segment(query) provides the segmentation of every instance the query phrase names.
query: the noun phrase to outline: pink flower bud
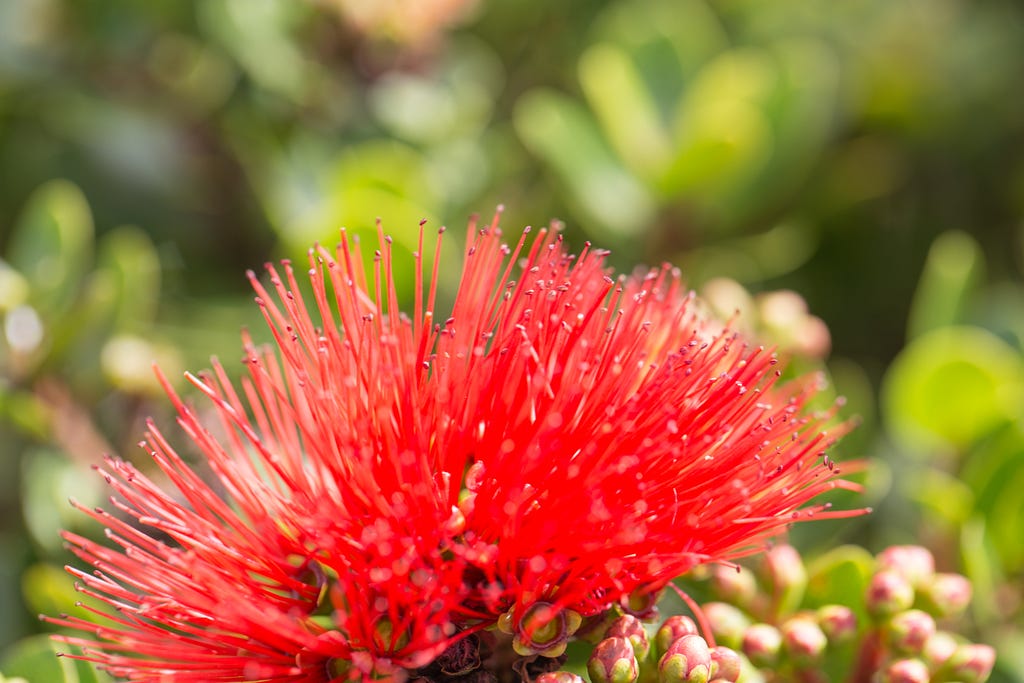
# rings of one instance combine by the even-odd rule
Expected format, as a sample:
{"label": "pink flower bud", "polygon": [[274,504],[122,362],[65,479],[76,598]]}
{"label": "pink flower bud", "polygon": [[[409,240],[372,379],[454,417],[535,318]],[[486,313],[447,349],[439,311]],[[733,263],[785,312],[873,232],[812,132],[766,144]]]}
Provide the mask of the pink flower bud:
{"label": "pink flower bud", "polygon": [[865,599],[868,612],[877,617],[884,617],[910,608],[914,601],[914,590],[908,579],[901,573],[891,570],[882,570],[872,576]]}
{"label": "pink flower bud", "polygon": [[922,586],[921,590],[924,600],[937,616],[942,617],[955,615],[963,612],[970,602],[972,595],[972,587],[970,581],[963,575],[952,573],[938,573]]}
{"label": "pink flower bud", "polygon": [[723,565],[715,565],[711,570],[711,584],[714,594],[721,600],[747,609],[758,592],[756,582],[752,572],[738,567]]}
{"label": "pink flower bud", "polygon": [[844,605],[825,605],[817,610],[817,622],[831,644],[841,644],[849,641],[856,636],[858,626],[856,614],[848,607]]}
{"label": "pink flower bud", "polygon": [[665,654],[661,659],[658,666],[660,683],[706,683],[710,679],[711,663],[711,653],[705,640],[697,635],[686,635],[672,643]]}
{"label": "pink flower bud", "polygon": [[716,681],[727,681],[730,683],[735,683],[738,679],[742,670],[742,660],[736,652],[728,648],[721,646],[717,646],[711,650],[711,660],[710,675]]}
{"label": "pink flower bud", "polygon": [[623,637],[628,639],[633,647],[637,660],[643,660],[647,655],[650,649],[649,639],[642,623],[637,617],[628,614],[620,617],[612,623],[607,632],[606,637]]}
{"label": "pink flower bud", "polygon": [[792,659],[799,664],[804,665],[818,660],[828,644],[827,638],[820,628],[810,617],[799,616],[790,619],[782,625],[781,630],[783,641],[783,647]]}
{"label": "pink flower bud", "polygon": [[771,548],[765,553],[764,562],[765,573],[773,595],[783,614],[796,609],[802,598],[807,582],[807,574],[801,557],[795,548],[789,545],[781,544]]}
{"label": "pink flower bud", "polygon": [[777,628],[771,625],[761,623],[750,626],[745,633],[742,644],[742,650],[754,665],[760,667],[773,667],[777,661],[782,642],[782,635]]}
{"label": "pink flower bud", "polygon": [[878,569],[897,572],[909,581],[912,587],[918,587],[931,578],[935,570],[934,559],[930,551],[923,547],[911,545],[890,546],[877,556]]}
{"label": "pink flower bud", "polygon": [[943,631],[938,631],[927,640],[923,649],[922,656],[932,669],[935,669],[946,662],[958,648],[959,644],[955,637],[951,634]]}
{"label": "pink flower bud", "polygon": [[593,683],[632,683],[638,679],[639,669],[632,645],[628,639],[618,636],[605,638],[596,645],[587,663],[587,669]]}
{"label": "pink flower bud", "polygon": [[580,675],[565,671],[557,671],[553,672],[545,672],[533,678],[534,683],[585,683],[585,681]]}
{"label": "pink flower bud", "polygon": [[994,649],[988,645],[978,644],[967,644],[959,646],[940,669],[939,674],[943,675],[945,680],[955,680],[964,683],[982,683],[987,680],[994,666],[996,654]]}
{"label": "pink flower bud", "polygon": [[917,655],[922,653],[926,642],[936,633],[936,625],[932,616],[920,610],[911,609],[893,615],[888,621],[888,637],[890,645],[898,651],[908,654]]}
{"label": "pink flower bud", "polygon": [[692,618],[682,615],[675,615],[666,619],[655,635],[653,645],[655,658],[659,660],[673,642],[687,635],[697,635],[699,631]]}
{"label": "pink flower bud", "polygon": [[928,683],[931,679],[929,670],[925,663],[917,659],[902,659],[893,662],[886,667],[881,675],[880,683]]}

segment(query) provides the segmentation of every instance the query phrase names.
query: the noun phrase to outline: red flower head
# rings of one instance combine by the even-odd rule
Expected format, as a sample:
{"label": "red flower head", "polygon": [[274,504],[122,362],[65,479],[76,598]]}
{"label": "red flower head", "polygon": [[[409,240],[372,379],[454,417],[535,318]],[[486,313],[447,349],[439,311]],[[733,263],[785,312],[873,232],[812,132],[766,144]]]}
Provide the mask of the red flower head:
{"label": "red flower head", "polygon": [[[118,677],[149,682],[278,681],[318,683],[382,676],[437,678],[480,667],[479,641],[511,636],[511,649],[524,658],[557,657],[582,620],[621,604],[641,604],[692,566],[752,554],[794,520],[840,514],[806,502],[843,482],[823,453],[830,440],[822,428],[829,415],[810,416],[803,406],[817,389],[815,380],[780,386],[773,356],[704,318],[672,267],[615,279],[596,249],[569,256],[556,229],[506,247],[496,220],[480,231],[471,223],[461,281],[450,317],[435,315],[436,258],[427,296],[418,288],[412,318],[399,312],[388,239],[381,234],[373,284],[365,282],[358,254],[343,237],[337,251],[311,250],[309,275],[315,297],[308,309],[291,266],[270,267],[271,293],[250,273],[277,349],[259,349],[245,336],[246,378],[235,388],[217,362],[209,375],[188,376],[220,418],[207,424],[167,386],[185,432],[201,452],[213,477],[196,474],[152,423],[144,445],[170,486],[162,487],[129,464],[111,457],[102,472],[114,490],[113,512],[84,510],[107,528],[112,547],[69,533],[65,539],[92,572],[72,568],[82,592],[99,600],[95,616],[48,619],[87,634],[61,637]],[[423,283],[422,256],[416,254],[416,284]]]}

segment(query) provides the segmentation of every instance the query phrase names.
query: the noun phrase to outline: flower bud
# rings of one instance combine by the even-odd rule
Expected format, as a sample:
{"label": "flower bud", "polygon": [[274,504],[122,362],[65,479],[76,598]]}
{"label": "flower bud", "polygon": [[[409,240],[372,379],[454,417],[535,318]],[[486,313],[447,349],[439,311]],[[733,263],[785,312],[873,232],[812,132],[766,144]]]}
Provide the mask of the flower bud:
{"label": "flower bud", "polygon": [[711,649],[711,660],[710,675],[714,681],[726,681],[730,683],[735,683],[738,679],[742,670],[742,660],[736,652],[728,648],[721,646],[717,646]]}
{"label": "flower bud", "polygon": [[629,595],[622,598],[619,603],[622,610],[625,614],[634,616],[641,620],[651,621],[657,618],[658,614],[658,610],[657,605],[661,595],[661,591],[655,592],[645,591],[647,592],[634,592]]}
{"label": "flower bud", "polygon": [[731,605],[720,602],[710,602],[703,606],[704,612],[716,640],[727,647],[739,648],[745,631],[750,626],[750,620],[742,611]]}
{"label": "flower bud", "polygon": [[956,615],[964,611],[972,598],[972,586],[969,580],[963,575],[951,573],[937,573],[920,588],[924,604],[937,616],[942,617]]}
{"label": "flower bud", "polygon": [[655,659],[659,661],[672,643],[686,635],[698,635],[698,629],[692,618],[682,615],[673,615],[665,620],[654,636],[653,646]]}
{"label": "flower bud", "polygon": [[737,566],[715,565],[711,570],[711,585],[713,593],[721,600],[748,609],[757,594],[756,580],[750,570],[744,570]]}
{"label": "flower bud", "polygon": [[645,659],[650,649],[650,643],[643,625],[637,617],[628,614],[620,617],[613,622],[607,632],[607,638],[616,636],[627,638],[633,647],[635,655],[639,662]]}
{"label": "flower bud", "polygon": [[988,679],[994,665],[996,653],[991,646],[980,644],[966,644],[958,646],[956,650],[936,673],[936,679],[941,680],[957,681],[963,683],[982,683]]}
{"label": "flower bud", "polygon": [[710,680],[711,660],[711,653],[705,640],[697,635],[686,635],[672,643],[665,654],[658,663],[659,683],[706,683]]}
{"label": "flower bud", "polygon": [[931,636],[926,642],[923,648],[922,655],[924,659],[933,670],[938,668],[946,662],[959,647],[959,643],[953,635],[947,632],[942,631],[938,631]]}
{"label": "flower bud", "polygon": [[884,617],[910,608],[914,601],[914,590],[907,578],[902,574],[892,570],[882,570],[873,575],[869,584],[866,597],[866,606],[869,613],[876,617]]}
{"label": "flower bud", "polygon": [[521,618],[517,621],[511,611],[498,618],[498,628],[507,632],[513,623],[513,648],[516,653],[525,656],[536,654],[551,658],[559,656],[564,653],[569,639],[578,629],[582,622],[582,617],[577,612],[567,609],[556,610],[551,604],[544,602],[537,602],[525,609]]}
{"label": "flower bud", "polygon": [[764,560],[765,573],[774,599],[779,608],[779,614],[786,614],[796,609],[802,599],[807,582],[807,574],[802,559],[796,549],[789,545],[781,544],[771,548],[765,553]]}
{"label": "flower bud", "polygon": [[545,672],[533,678],[534,683],[585,683],[585,681],[580,675],[565,671],[556,671],[552,672]]}
{"label": "flower bud", "polygon": [[798,616],[790,619],[782,625],[781,630],[784,648],[794,662],[800,665],[805,665],[817,661],[824,651],[828,643],[826,636],[821,629],[811,618],[804,616]]}
{"label": "flower bud", "polygon": [[633,648],[628,639],[618,636],[605,638],[596,645],[587,663],[587,667],[592,683],[633,683],[637,680],[639,673],[639,668]]}
{"label": "flower bud", "polygon": [[749,626],[744,635],[742,645],[742,650],[754,665],[758,667],[771,667],[776,664],[782,643],[782,635],[777,628],[768,624],[760,623]]}
{"label": "flower bud", "polygon": [[893,615],[888,621],[888,637],[890,645],[898,651],[908,654],[917,655],[922,653],[926,642],[936,633],[936,625],[932,616],[920,610],[911,609]]}
{"label": "flower bud", "polygon": [[903,659],[894,661],[890,664],[881,672],[880,683],[927,683],[931,680],[930,673],[926,665],[920,659]]}
{"label": "flower bud", "polygon": [[931,578],[935,570],[934,559],[930,551],[923,547],[911,545],[890,546],[876,557],[878,569],[884,571],[893,571],[903,576],[915,589]]}
{"label": "flower bud", "polygon": [[825,605],[818,609],[816,615],[819,626],[825,634],[830,644],[840,644],[848,642],[856,636],[858,626],[856,614],[846,605]]}

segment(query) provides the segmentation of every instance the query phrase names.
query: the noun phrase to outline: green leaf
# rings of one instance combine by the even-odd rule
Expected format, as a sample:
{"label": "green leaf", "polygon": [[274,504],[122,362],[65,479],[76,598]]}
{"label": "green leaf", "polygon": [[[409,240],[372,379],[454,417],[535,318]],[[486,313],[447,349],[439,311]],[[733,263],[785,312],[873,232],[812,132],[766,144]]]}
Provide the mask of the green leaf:
{"label": "green leaf", "polygon": [[1003,610],[996,592],[998,587],[1005,585],[987,530],[985,520],[978,515],[965,523],[961,529],[960,544],[961,559],[964,567],[964,573],[971,582],[973,593],[970,609],[978,623],[995,623]]}
{"label": "green leaf", "polygon": [[97,268],[93,278],[102,278],[113,291],[113,329],[123,332],[129,331],[137,332],[150,330],[154,320],[159,300],[161,273],[159,257],[153,244],[147,234],[135,227],[121,227],[106,235],[100,243]]}
{"label": "green leaf", "polygon": [[977,242],[965,232],[951,231],[939,236],[931,246],[914,298],[908,324],[908,338],[915,338],[929,331],[963,322],[963,315],[969,299],[982,275],[984,267],[984,257]]}
{"label": "green leaf", "polygon": [[0,664],[0,668],[8,678],[19,677],[30,683],[107,683],[112,680],[107,674],[96,670],[92,664],[79,660],[58,656],[58,652],[69,652],[76,649],[53,641],[49,635],[38,635],[19,641],[7,650]]}
{"label": "green leaf", "polygon": [[975,512],[985,518],[987,532],[992,538],[995,553],[1000,559],[1005,570],[1010,572],[1019,571],[1024,567],[1024,546],[1019,542],[1024,536],[1024,498],[1019,494],[1024,488],[1024,434],[1021,423],[1015,423],[986,439],[970,450],[964,459],[960,477],[975,492]]}
{"label": "green leaf", "polygon": [[919,452],[950,445],[960,450],[1003,424],[1018,417],[1024,392],[1024,365],[1018,352],[996,336],[978,327],[950,327],[931,332],[912,341],[892,363],[884,379],[882,391],[882,408],[892,433],[910,449]]}
{"label": "green leaf", "polygon": [[25,522],[32,537],[42,548],[55,552],[63,545],[59,530],[76,528],[85,523],[90,523],[89,518],[72,508],[68,501],[72,496],[86,506],[94,506],[100,503],[104,495],[102,479],[60,454],[39,448],[26,452],[22,460],[22,506]]}
{"label": "green leaf", "polygon": [[628,53],[611,44],[599,44],[587,49],[579,62],[579,78],[585,94],[609,142],[625,165],[645,181],[653,182],[671,158],[671,141],[653,101]]}
{"label": "green leaf", "polygon": [[761,107],[777,76],[770,60],[762,53],[751,49],[726,52],[703,68],[678,106],[673,122],[674,158],[660,182],[661,195],[668,197],[687,193],[705,202],[713,202],[717,195],[729,191],[736,181],[764,165],[770,156],[773,137],[770,125]]}
{"label": "green leaf", "polygon": [[90,611],[76,607],[76,603],[83,600],[83,595],[76,590],[73,578],[62,568],[51,564],[37,563],[24,571],[21,578],[22,590],[26,604],[31,611],[38,614],[54,615],[74,612],[75,616],[91,621],[100,621],[99,617]]}
{"label": "green leaf", "polygon": [[527,148],[550,164],[569,188],[578,207],[592,221],[610,233],[619,237],[636,234],[649,224],[655,209],[651,198],[639,181],[621,167],[608,147],[589,114],[573,100],[553,91],[537,90],[522,97],[515,110],[514,121],[517,132]]}
{"label": "green leaf", "polygon": [[30,301],[46,319],[70,309],[80,290],[84,276],[91,266],[94,232],[91,212],[86,199],[78,187],[68,181],[56,180],[43,185],[33,193],[15,226],[7,253],[10,264],[26,278],[31,289]]}
{"label": "green leaf", "polygon": [[857,614],[859,620],[864,619],[866,615],[863,600],[868,583],[875,566],[874,557],[862,547],[853,545],[845,545],[833,549],[811,561],[807,566],[808,582],[803,605],[808,608],[815,608],[830,604],[839,604],[847,606]]}

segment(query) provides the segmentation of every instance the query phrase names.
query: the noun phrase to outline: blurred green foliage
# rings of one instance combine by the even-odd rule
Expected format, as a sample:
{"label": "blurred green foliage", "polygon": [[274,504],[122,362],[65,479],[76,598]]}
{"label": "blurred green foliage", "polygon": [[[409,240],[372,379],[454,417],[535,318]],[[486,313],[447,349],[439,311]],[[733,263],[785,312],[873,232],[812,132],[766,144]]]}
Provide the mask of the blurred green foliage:
{"label": "blurred green foliage", "polygon": [[870,548],[923,538],[949,570],[965,571],[976,584],[976,637],[1002,647],[994,681],[1023,681],[1024,571],[1024,289],[1021,281],[1024,192],[1024,7],[1010,0],[565,0],[417,0],[384,8],[361,0],[154,0],[10,0],[0,4],[0,505],[0,661],[1,672],[33,682],[105,680],[77,664],[54,659],[31,614],[67,610],[75,597],[61,571],[60,527],[94,533],[64,500],[101,501],[107,493],[86,470],[107,451],[134,456],[145,416],[170,421],[149,369],[156,360],[170,377],[205,366],[208,354],[236,358],[241,326],[261,327],[242,273],[271,258],[303,259],[312,241],[334,243],[340,226],[372,243],[378,215],[395,241],[397,269],[411,262],[421,219],[460,228],[466,215],[506,204],[506,229],[564,219],[572,244],[588,239],[613,250],[614,264],[674,260],[717,311],[741,310],[740,325],[792,357],[793,368],[825,367],[863,424],[842,446],[846,456],[874,457],[865,499],[878,510],[868,519],[795,535],[812,555],[841,536]]}

